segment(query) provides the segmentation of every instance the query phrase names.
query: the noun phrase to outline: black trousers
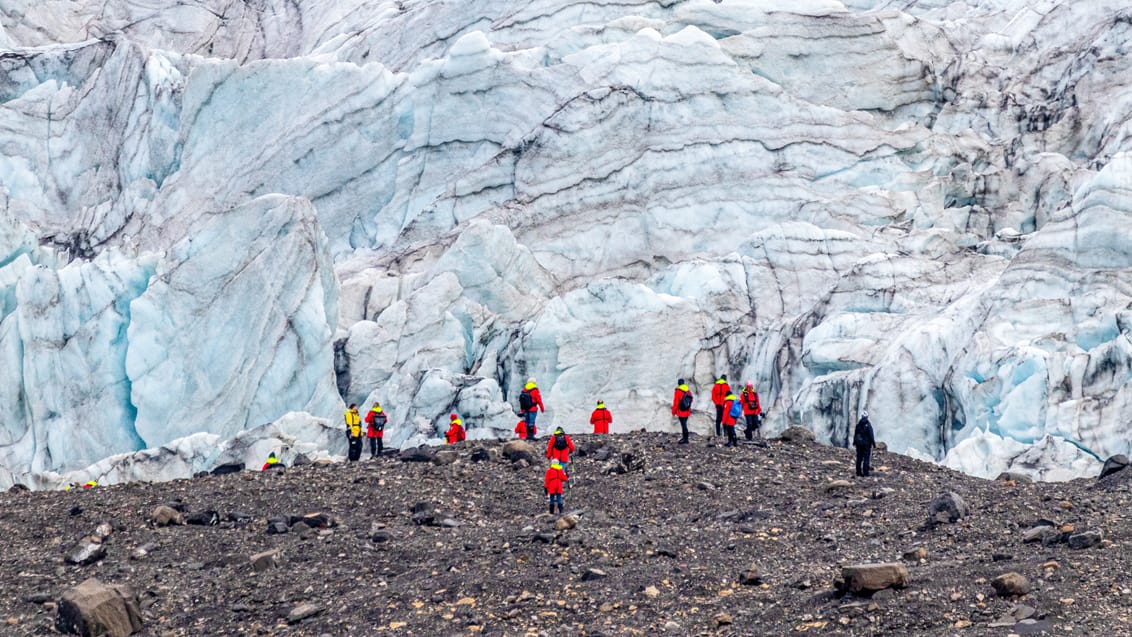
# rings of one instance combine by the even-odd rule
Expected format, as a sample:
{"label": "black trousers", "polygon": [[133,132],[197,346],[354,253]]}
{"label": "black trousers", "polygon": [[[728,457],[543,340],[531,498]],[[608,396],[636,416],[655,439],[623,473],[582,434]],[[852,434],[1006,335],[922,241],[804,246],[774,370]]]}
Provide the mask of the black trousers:
{"label": "black trousers", "polygon": [[371,454],[371,457],[381,454],[383,451],[383,439],[380,437],[372,437],[369,438]]}
{"label": "black trousers", "polygon": [[348,460],[351,461],[357,461],[360,459],[363,445],[361,436],[357,437],[352,437],[349,439]]}
{"label": "black trousers", "polygon": [[755,414],[745,414],[746,423],[746,427],[744,431],[745,438],[752,441],[754,432],[759,428],[759,415]]}
{"label": "black trousers", "polygon": [[728,441],[728,446],[733,446],[737,445],[736,429],[734,424],[730,425],[724,425],[723,428],[726,434]]}
{"label": "black trousers", "polygon": [[867,445],[856,445],[856,476],[870,476],[871,469],[870,465],[871,459],[871,446]]}
{"label": "black trousers", "polygon": [[721,429],[724,407],[723,405],[716,405],[715,435],[720,436],[723,434]]}
{"label": "black trousers", "polygon": [[687,426],[688,417],[678,417],[681,426],[682,436],[682,440],[688,441],[689,433]]}

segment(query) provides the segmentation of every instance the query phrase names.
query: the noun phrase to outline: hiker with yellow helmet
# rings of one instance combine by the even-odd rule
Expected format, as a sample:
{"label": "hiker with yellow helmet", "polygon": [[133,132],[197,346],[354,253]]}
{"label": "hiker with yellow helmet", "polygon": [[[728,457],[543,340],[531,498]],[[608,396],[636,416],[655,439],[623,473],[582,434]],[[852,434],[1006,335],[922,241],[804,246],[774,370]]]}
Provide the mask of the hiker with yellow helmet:
{"label": "hiker with yellow helmet", "polygon": [[349,442],[348,461],[359,461],[362,450],[362,437],[361,418],[356,403],[351,403],[344,415],[347,436]]}
{"label": "hiker with yellow helmet", "polygon": [[544,491],[549,497],[549,513],[554,514],[556,505],[559,514],[563,513],[564,502],[563,498],[564,486],[568,478],[562,466],[558,461],[554,461],[548,469],[544,477]]}
{"label": "hiker with yellow helmet", "polygon": [[613,421],[611,413],[602,400],[598,400],[595,410],[591,414],[590,422],[594,428],[593,434],[609,434],[609,427]]}

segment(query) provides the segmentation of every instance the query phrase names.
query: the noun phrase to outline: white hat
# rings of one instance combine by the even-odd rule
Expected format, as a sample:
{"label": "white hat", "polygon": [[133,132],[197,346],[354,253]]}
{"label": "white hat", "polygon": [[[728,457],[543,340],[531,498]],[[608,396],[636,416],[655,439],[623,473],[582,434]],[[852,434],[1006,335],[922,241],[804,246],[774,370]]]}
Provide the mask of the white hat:
{"label": "white hat", "polygon": [[862,418],[867,418],[868,416],[868,411],[866,410],[862,410],[861,415]]}

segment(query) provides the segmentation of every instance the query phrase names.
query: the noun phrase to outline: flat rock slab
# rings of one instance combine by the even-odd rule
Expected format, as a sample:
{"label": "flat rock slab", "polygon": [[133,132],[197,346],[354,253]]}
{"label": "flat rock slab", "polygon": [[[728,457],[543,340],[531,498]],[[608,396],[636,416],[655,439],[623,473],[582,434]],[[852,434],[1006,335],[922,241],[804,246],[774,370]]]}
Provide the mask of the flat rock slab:
{"label": "flat rock slab", "polygon": [[92,578],[63,593],[58,612],[56,628],[65,633],[76,633],[84,637],[104,636],[109,637],[125,637],[141,630],[143,624],[137,596],[130,588],[122,585],[106,585]]}
{"label": "flat rock slab", "polygon": [[889,588],[903,588],[909,584],[909,575],[905,566],[898,563],[872,563],[846,566],[842,568],[842,585],[844,589],[854,593],[869,593]]}

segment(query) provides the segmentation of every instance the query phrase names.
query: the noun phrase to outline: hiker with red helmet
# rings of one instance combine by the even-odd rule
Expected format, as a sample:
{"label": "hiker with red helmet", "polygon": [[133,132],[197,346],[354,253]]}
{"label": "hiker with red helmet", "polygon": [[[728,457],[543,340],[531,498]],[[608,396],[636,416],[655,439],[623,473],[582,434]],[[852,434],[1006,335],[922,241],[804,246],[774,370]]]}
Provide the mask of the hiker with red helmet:
{"label": "hiker with red helmet", "polygon": [[759,428],[761,423],[761,415],[762,411],[758,393],[755,390],[752,382],[747,382],[741,393],[740,397],[743,407],[743,411],[746,422],[746,426],[744,433],[746,440],[752,440],[754,435],[758,433],[760,438]]}
{"label": "hiker with red helmet", "polygon": [[445,433],[446,443],[447,444],[451,445],[466,440],[466,434],[462,422],[456,413],[450,415],[450,429]]}

